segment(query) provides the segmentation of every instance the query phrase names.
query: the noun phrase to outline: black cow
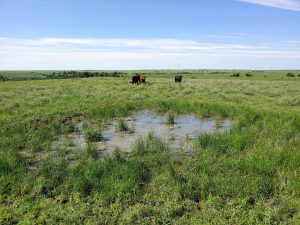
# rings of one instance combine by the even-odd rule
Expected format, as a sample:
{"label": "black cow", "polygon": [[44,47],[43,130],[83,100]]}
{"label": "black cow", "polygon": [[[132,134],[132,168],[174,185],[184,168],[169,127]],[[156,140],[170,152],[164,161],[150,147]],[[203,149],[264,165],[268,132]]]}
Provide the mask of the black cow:
{"label": "black cow", "polygon": [[181,83],[182,81],[183,76],[175,76],[175,83]]}
{"label": "black cow", "polygon": [[135,84],[139,84],[140,80],[140,75],[136,75],[132,76],[132,82],[130,83]]}

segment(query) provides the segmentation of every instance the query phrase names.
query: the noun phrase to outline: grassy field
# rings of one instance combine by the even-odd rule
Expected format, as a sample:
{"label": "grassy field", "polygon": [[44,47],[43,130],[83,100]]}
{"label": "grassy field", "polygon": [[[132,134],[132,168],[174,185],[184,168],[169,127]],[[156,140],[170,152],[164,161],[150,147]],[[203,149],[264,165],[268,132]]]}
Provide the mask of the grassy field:
{"label": "grassy field", "polygon": [[8,78],[10,80],[12,80],[17,79],[15,80],[22,79],[39,78],[41,79],[47,77],[45,76],[49,74],[53,71],[0,71],[0,75],[1,75]]}
{"label": "grassy field", "polygon": [[[134,71],[120,71],[128,74],[124,76],[130,77],[134,73],[142,73],[146,74],[150,78],[168,78],[173,75],[178,73],[182,75],[186,78],[197,79],[235,79],[235,77],[231,77],[231,75],[236,73],[240,73],[239,79],[270,80],[283,80],[300,81],[300,79],[294,79],[300,76],[300,71],[294,70],[295,71],[275,70],[258,71],[248,70],[187,70],[179,70],[181,71],[173,70],[136,70]],[[52,71],[48,70],[46,71],[0,71],[0,75],[5,77],[9,80],[22,80],[43,79],[47,79],[47,76],[55,72],[62,72],[60,71]],[[287,77],[287,73],[291,73],[295,75],[295,77]],[[86,70],[92,72],[114,72],[112,71],[98,71]],[[245,76],[246,74],[250,74],[254,76],[250,78]]]}
{"label": "grassy field", "polygon": [[[300,224],[300,77],[287,78],[286,71],[268,71],[254,73],[254,77],[248,78],[244,76],[244,70],[241,77],[229,77],[234,71],[192,72],[185,74],[183,83],[179,85],[174,83],[172,71],[143,71],[149,73],[146,85],[130,85],[130,75],[116,78],[97,78],[0,82],[0,224],[120,224]],[[110,118],[121,118],[141,109],[152,109],[158,112],[167,112],[173,115],[192,112],[201,117],[229,118],[237,122],[229,132],[198,136],[194,150],[190,155],[183,152],[171,153],[167,145],[158,138],[151,134],[143,140],[138,141],[130,154],[118,150],[111,156],[99,159],[96,146],[91,142],[84,151],[75,149],[72,153],[73,159],[69,159],[70,152],[65,147],[55,151],[50,147],[57,136],[72,131],[78,118],[84,118],[88,125],[87,132],[91,137],[98,137]]]}

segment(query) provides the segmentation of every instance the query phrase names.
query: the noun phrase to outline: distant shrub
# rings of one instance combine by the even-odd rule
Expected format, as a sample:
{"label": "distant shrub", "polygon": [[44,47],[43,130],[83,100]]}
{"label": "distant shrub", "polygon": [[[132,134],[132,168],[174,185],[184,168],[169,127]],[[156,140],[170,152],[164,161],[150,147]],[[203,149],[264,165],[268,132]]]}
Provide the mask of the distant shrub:
{"label": "distant shrub", "polygon": [[289,72],[288,74],[287,72],[287,77],[295,77],[295,75],[293,73]]}
{"label": "distant shrub", "polygon": [[8,80],[7,77],[6,77],[2,75],[0,75],[0,81],[7,81]]}
{"label": "distant shrub", "polygon": [[299,74],[296,76],[300,77],[300,74]]}
{"label": "distant shrub", "polygon": [[240,73],[235,73],[230,76],[232,77],[240,77]]}
{"label": "distant shrub", "polygon": [[248,77],[253,77],[253,74],[250,73],[246,73],[245,76]]}

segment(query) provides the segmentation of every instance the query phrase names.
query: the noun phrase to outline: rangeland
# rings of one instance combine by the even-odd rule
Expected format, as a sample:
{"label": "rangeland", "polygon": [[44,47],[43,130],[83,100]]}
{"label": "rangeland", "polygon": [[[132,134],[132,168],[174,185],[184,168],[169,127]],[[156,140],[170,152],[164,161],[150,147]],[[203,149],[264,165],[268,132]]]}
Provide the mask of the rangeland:
{"label": "rangeland", "polygon": [[[300,224],[300,78],[296,76],[300,71],[291,71],[296,77],[287,77],[288,71],[241,71],[240,77],[231,77],[236,71],[202,71],[182,71],[183,81],[180,85],[174,82],[175,71],[141,71],[127,72],[119,77],[98,77],[67,79],[55,79],[0,82],[0,89],[0,223],[14,224],[19,222],[24,224],[45,223],[96,224],[120,223],[131,224],[135,223],[156,224],[203,224],[207,223],[228,224]],[[118,121],[119,132],[125,132],[129,130],[124,119],[141,110],[149,110],[170,115],[166,123],[175,123],[177,118],[183,115],[192,113],[200,118],[211,118],[221,122],[225,119],[235,121],[230,130],[225,132],[205,133],[196,137],[193,150],[187,154],[184,150],[175,152],[158,136],[152,133],[136,142],[131,151],[116,149],[113,153],[102,156],[96,142],[101,140],[106,127],[112,119]],[[146,73],[147,83],[142,85],[130,85],[130,75],[136,72]],[[74,147],[70,135],[78,133],[80,129],[86,144],[81,148]],[[45,79],[52,71],[34,73],[35,79]],[[65,139],[57,148],[52,147],[62,135]],[[14,76],[22,80],[22,71]],[[27,71],[25,76],[28,80],[31,73]],[[3,72],[6,76],[10,79],[9,72]],[[250,72],[253,76],[245,76]]]}

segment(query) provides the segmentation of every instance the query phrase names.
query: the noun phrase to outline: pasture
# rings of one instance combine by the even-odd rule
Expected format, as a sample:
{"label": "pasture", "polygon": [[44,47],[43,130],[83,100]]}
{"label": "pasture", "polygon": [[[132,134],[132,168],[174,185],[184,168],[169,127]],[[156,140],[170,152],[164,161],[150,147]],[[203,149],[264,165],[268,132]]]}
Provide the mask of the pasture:
{"label": "pasture", "polygon": [[[168,78],[177,74],[182,75],[186,78],[197,79],[234,79],[233,74],[237,73],[241,74],[240,75],[239,79],[249,79],[246,74],[252,75],[251,79],[258,80],[285,80],[300,81],[294,78],[296,77],[300,77],[300,71],[294,70],[295,71],[279,70],[214,70],[210,69],[210,70],[152,70],[141,70],[127,71],[129,70],[119,71],[122,76],[131,77],[131,73],[137,73],[144,74],[149,77],[154,78]],[[52,79],[51,74],[56,73],[63,73],[63,71],[47,70],[45,71],[0,71],[0,75],[12,81],[19,80],[33,80]],[[76,72],[85,72],[112,73],[116,71],[103,70],[99,71],[95,70],[84,70]],[[295,77],[289,77],[286,75],[291,72]],[[65,71],[68,72],[73,72],[71,71]]]}
{"label": "pasture", "polygon": [[[146,85],[130,85],[132,71],[121,77],[102,77],[67,79],[56,79],[0,82],[0,224],[53,224],[57,223],[70,224],[136,224],[300,224],[300,96],[300,71],[292,71],[297,77],[286,77],[287,71],[273,71],[253,72],[254,77],[245,77],[246,71],[240,71],[241,77],[231,77],[232,71],[191,70],[181,72],[184,77],[182,84],[175,84],[174,79],[177,71],[143,71],[147,77]],[[163,140],[151,133],[146,137],[137,141],[131,151],[116,150],[112,154],[99,157],[99,149],[94,142],[101,138],[106,126],[112,118],[119,121],[119,132],[127,130],[125,118],[140,110],[151,110],[169,115],[168,120],[171,125],[180,115],[192,113],[201,118],[212,118],[220,121],[227,119],[235,122],[229,131],[199,135],[194,141],[194,150],[187,154],[183,149],[174,153]],[[53,150],[53,143],[57,137],[75,132],[78,121],[84,121],[84,133],[87,143],[84,149],[78,149],[68,142],[58,149]],[[8,76],[22,78],[22,73],[4,72]],[[26,71],[23,77],[30,77],[33,73]],[[47,72],[34,72],[35,77]]]}

